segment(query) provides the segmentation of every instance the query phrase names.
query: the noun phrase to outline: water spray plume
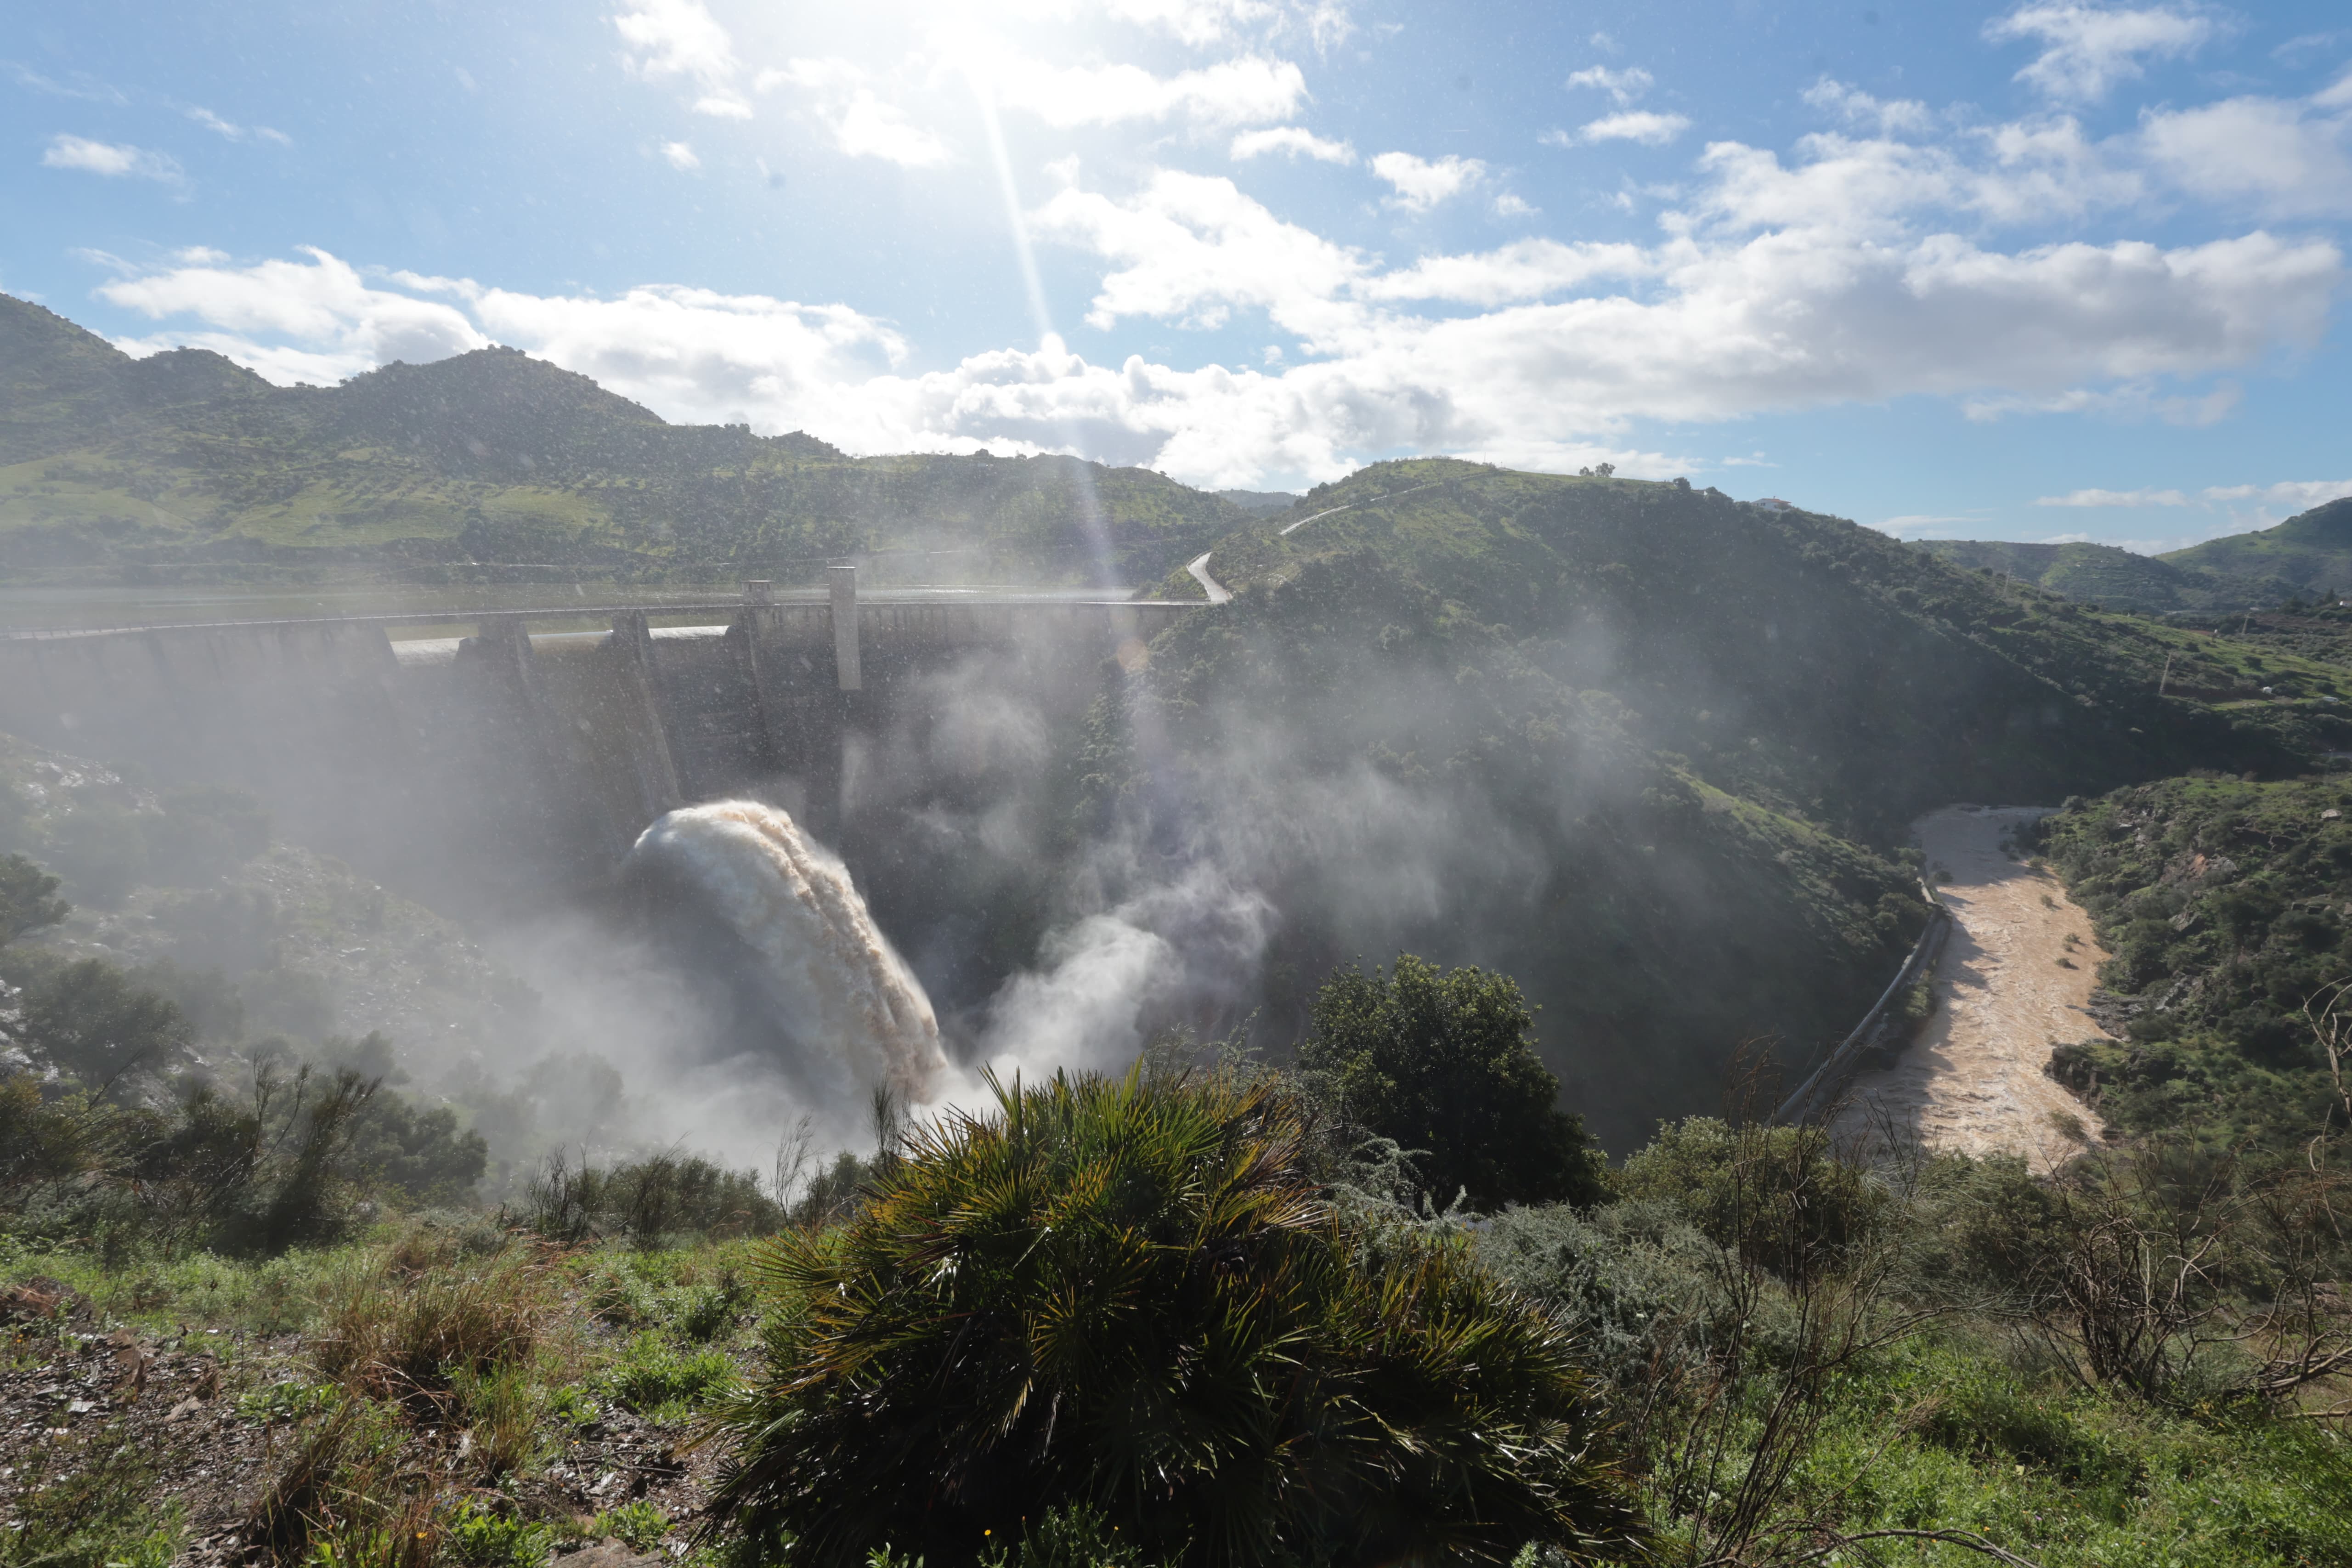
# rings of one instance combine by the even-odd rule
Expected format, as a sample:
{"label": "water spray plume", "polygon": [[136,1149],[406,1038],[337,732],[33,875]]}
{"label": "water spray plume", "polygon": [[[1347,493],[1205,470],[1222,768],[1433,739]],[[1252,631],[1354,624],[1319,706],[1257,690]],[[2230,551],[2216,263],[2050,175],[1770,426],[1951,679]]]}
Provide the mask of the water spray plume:
{"label": "water spray plume", "polygon": [[756,965],[755,988],[775,1016],[770,1020],[799,1052],[820,1058],[803,1065],[845,1074],[866,1092],[886,1089],[901,1103],[931,1102],[947,1063],[932,1006],[920,984],[876,925],[845,866],[812,839],[783,811],[756,802],[732,801],[674,810],[645,830],[629,854],[624,875],[667,888],[691,900],[740,940]]}

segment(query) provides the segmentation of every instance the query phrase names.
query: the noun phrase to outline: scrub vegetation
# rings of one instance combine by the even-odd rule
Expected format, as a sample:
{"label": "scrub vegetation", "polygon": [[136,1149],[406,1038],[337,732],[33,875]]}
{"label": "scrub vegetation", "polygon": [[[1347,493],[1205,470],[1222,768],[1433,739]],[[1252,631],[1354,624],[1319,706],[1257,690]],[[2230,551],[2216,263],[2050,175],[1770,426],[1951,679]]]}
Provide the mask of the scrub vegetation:
{"label": "scrub vegetation", "polygon": [[[1057,458],[911,456],[856,459],[810,436],[756,437],[745,426],[677,426],[586,379],[509,349],[488,349],[422,366],[393,363],[335,387],[277,387],[214,353],[184,349],[137,360],[41,307],[0,295],[0,574],[20,581],[264,582],[334,575],[414,581],[726,581],[743,574],[816,580],[825,558],[897,550],[873,566],[914,581],[1129,582],[1153,577],[1250,515],[1239,505],[1148,472]],[[1090,505],[1108,522],[1112,547],[1101,559],[1080,520]]]}
{"label": "scrub vegetation", "polygon": [[[331,1243],[229,1254],[154,1231],[108,1256],[79,1237],[13,1233],[0,1249],[10,1360],[0,1399],[41,1441],[15,1447],[1,1490],[11,1564],[257,1561],[530,1567],[599,1538],[720,1568],[764,1563],[1790,1563],[1822,1561],[2319,1563],[2352,1561],[2352,1449],[2338,1430],[2352,1332],[2341,1299],[2343,1168],[2332,1139],[2270,1164],[2157,1142],[2095,1152],[2045,1182],[2016,1162],[1903,1151],[1867,1168],[1846,1163],[1820,1131],[1759,1125],[1739,1084],[1722,1116],[1674,1122],[1588,1192],[1486,1209],[1436,1199],[1410,1152],[1372,1132],[1318,1081],[1170,1041],[1128,1074],[1001,1087],[993,1106],[903,1132],[850,1165],[845,1195],[737,1177],[732,1202],[672,1202],[669,1231],[630,1230],[624,1199],[587,1235],[554,1181],[497,1215],[384,1204]],[[599,1173],[619,1193],[677,1173]]]}

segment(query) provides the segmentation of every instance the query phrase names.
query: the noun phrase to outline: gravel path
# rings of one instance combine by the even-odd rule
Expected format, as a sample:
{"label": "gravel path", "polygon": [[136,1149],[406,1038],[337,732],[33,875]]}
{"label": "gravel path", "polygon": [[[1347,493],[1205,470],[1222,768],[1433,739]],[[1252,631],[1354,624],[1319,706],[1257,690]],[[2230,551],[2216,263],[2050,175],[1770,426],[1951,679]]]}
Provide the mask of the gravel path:
{"label": "gravel path", "polygon": [[2096,944],[2090,921],[2053,874],[2025,865],[2004,843],[2013,830],[2050,814],[2047,807],[1993,808],[1961,805],[1933,812],[1914,826],[1931,870],[1950,873],[1938,888],[1956,921],[1937,968],[1937,1013],[1893,1068],[1860,1075],[1837,1125],[1842,1136],[1871,1140],[1892,1128],[1935,1146],[1979,1154],[1999,1152],[2023,1154],[2035,1171],[2047,1171],[2105,1132],[2100,1119],[2043,1072],[2053,1045],[2101,1035],[2086,1006],[2104,952]]}

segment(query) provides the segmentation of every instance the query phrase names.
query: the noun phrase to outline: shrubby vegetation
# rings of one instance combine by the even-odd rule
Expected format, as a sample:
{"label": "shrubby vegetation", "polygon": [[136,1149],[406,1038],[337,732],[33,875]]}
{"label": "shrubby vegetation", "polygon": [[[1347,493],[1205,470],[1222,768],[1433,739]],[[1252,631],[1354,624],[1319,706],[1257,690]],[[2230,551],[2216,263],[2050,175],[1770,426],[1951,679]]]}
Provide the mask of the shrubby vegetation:
{"label": "shrubby vegetation", "polygon": [[855,1565],[884,1547],[944,1564],[976,1562],[992,1539],[1078,1506],[1096,1510],[1150,1563],[1368,1562],[1433,1556],[1504,1563],[1531,1542],[1585,1558],[1629,1550],[1634,1517],[1604,1456],[1568,1342],[1549,1320],[1503,1290],[1458,1247],[1350,1232],[1311,1170],[1302,1108],[1270,1083],[1156,1079],[1139,1069],[1121,1082],[1088,1078],[1000,1091],[994,1113],[924,1129],[876,1178],[866,1209],[835,1232],[786,1237],[761,1268],[775,1300],[763,1376],[724,1419],[740,1456],[719,1493],[724,1515],[756,1539],[791,1539],[796,1560]]}
{"label": "shrubby vegetation", "polygon": [[1312,1033],[1299,1044],[1297,1061],[1340,1118],[1412,1152],[1425,1187],[1449,1201],[1457,1195],[1482,1211],[1519,1203],[1589,1201],[1601,1193],[1604,1165],[1588,1143],[1580,1119],[1558,1108],[1559,1083],[1535,1055],[1529,1037],[1535,1020],[1510,978],[1465,968],[1448,973],[1410,954],[1399,957],[1392,974],[1343,968],[1323,984],[1311,1009]]}
{"label": "shrubby vegetation", "polygon": [[1056,458],[921,455],[856,459],[804,433],[762,438],[743,426],[676,426],[583,377],[509,349],[484,350],[426,365],[390,364],[331,388],[273,386],[214,353],[184,349],[138,361],[39,307],[0,295],[0,465],[42,460],[37,477],[0,499],[0,571],[87,580],[141,574],[235,580],[337,569],[433,581],[595,576],[706,581],[742,574],[813,574],[824,559],[893,548],[961,550],[913,573],[1079,581],[1097,564],[1076,500],[1082,489],[1108,531],[1116,569],[1148,581],[1247,516],[1239,507],[1150,472]]}
{"label": "shrubby vegetation", "polygon": [[[679,1153],[612,1167],[551,1162],[514,1214],[405,1218],[319,1251],[297,1226],[254,1237],[242,1262],[203,1248],[227,1232],[151,1230],[110,1258],[100,1242],[0,1243],[0,1279],[45,1274],[92,1296],[90,1326],[199,1322],[284,1339],[224,1368],[223,1419],[271,1433],[269,1463],[225,1529],[272,1563],[537,1568],[563,1543],[602,1536],[691,1550],[698,1568],[818,1563],[1080,1564],[1670,1562],[1729,1564],[1886,1560],[2273,1564],[2352,1562],[2352,1449],[2337,1428],[2352,1400],[2344,1152],[2325,1131],[2278,1159],[2153,1138],[2094,1151],[2044,1180],[2018,1162],[1898,1149],[1853,1164],[1821,1129],[1763,1125],[1764,1074],[1737,1079],[1724,1116],[1669,1122],[1614,1171],[1590,1167],[1572,1201],[1511,1203],[1498,1186],[1464,1195],[1434,1157],[1374,1125],[1366,1106],[1402,1107],[1446,1131],[1406,1089],[1450,1067],[1458,1104],[1529,1108],[1549,1096],[1507,980],[1403,959],[1381,972],[1341,971],[1323,991],[1316,1067],[1276,1071],[1229,1045],[1200,1068],[1171,1040],[1121,1079],[1081,1076],[1002,1090],[989,1110],[911,1127],[878,1110],[877,1150],[825,1166],[793,1158],[764,1185]],[[168,1445],[148,1456],[96,1426],[55,1455],[9,1545],[64,1564],[165,1563],[194,1527]],[[657,1436],[666,1455],[700,1431],[718,1470],[655,1467],[661,1503],[588,1491],[614,1431]],[[16,1318],[17,1357],[72,1354],[65,1321]]]}
{"label": "shrubby vegetation", "polygon": [[2103,1021],[2124,1038],[2065,1044],[2052,1069],[2114,1123],[2137,1134],[2179,1130],[2215,1148],[2297,1149],[2321,1127],[2342,1132],[2351,1113],[2328,1043],[2347,1044],[2336,999],[2352,963],[2352,789],[2334,779],[2261,783],[2208,775],[2167,780],[2076,803],[2042,826],[2042,845],[2113,955],[2101,971]]}

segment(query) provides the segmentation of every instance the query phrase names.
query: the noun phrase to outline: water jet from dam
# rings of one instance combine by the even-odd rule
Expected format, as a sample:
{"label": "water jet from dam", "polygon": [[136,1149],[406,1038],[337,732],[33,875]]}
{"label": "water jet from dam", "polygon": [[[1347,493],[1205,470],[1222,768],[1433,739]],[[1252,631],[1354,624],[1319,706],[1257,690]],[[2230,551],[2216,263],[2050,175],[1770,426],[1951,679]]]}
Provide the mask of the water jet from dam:
{"label": "water jet from dam", "polygon": [[622,880],[646,898],[678,951],[719,967],[735,994],[738,1034],[758,1038],[807,1089],[835,1098],[887,1087],[904,1103],[929,1103],[947,1065],[934,1011],[922,985],[876,925],[844,862],[805,835],[785,811],[740,799],[669,811],[643,832],[622,865]]}

